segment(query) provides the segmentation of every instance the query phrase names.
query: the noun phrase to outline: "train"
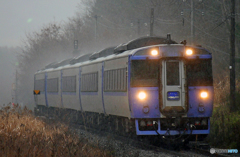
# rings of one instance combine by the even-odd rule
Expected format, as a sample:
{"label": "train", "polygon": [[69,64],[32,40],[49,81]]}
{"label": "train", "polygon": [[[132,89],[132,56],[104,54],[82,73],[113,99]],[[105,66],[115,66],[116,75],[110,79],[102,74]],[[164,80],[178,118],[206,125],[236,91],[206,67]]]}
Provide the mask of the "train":
{"label": "train", "polygon": [[187,45],[185,40],[179,44],[171,39],[170,34],[165,37],[154,37],[152,36],[142,37],[117,46],[111,47],[92,53],[83,54],[77,57],[49,64],[34,74],[34,91],[40,91],[35,96],[35,113],[40,114],[56,115],[64,117],[64,114],[69,113],[67,117],[71,117],[76,122],[96,127],[108,128],[113,131],[117,131],[121,133],[132,133],[138,136],[157,136],[167,139],[180,139],[183,141],[190,137],[196,138],[205,137],[210,133],[210,119],[213,109],[213,98],[212,55],[209,51],[200,46],[195,46]]}

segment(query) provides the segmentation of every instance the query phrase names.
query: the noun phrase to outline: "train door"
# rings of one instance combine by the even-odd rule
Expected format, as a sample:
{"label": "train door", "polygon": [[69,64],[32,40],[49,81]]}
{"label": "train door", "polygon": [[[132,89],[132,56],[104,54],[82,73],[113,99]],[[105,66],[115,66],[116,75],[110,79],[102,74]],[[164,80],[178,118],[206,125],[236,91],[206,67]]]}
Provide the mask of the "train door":
{"label": "train door", "polygon": [[172,115],[176,115],[184,113],[185,109],[185,90],[184,86],[185,82],[184,68],[184,64],[183,61],[179,60],[163,60],[162,65],[162,86],[163,84],[162,93],[163,102],[162,109],[163,115],[168,115],[168,114]]}

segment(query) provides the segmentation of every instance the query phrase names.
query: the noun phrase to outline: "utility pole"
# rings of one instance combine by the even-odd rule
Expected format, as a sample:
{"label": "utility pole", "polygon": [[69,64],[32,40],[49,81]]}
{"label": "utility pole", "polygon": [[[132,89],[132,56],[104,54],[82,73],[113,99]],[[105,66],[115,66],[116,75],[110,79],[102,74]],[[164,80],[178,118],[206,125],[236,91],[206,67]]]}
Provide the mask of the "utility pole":
{"label": "utility pole", "polygon": [[[195,44],[195,28],[194,24],[195,22],[194,17],[195,19],[195,14],[194,1],[196,0],[190,0],[190,8],[191,6],[190,11],[190,30],[191,30],[190,34],[191,32],[190,37],[190,43],[191,45]],[[184,11],[181,11],[181,16],[185,15],[184,14]],[[203,0],[199,0],[199,3],[200,1],[203,5]],[[204,16],[204,11],[202,11],[202,16]],[[184,16],[183,18],[183,27],[184,25]],[[186,3],[186,0],[183,0],[184,3]],[[184,5],[185,7],[185,4]]]}
{"label": "utility pole", "polygon": [[16,69],[16,77],[15,90],[15,102],[17,105],[18,101],[17,89],[18,83],[18,71]]}
{"label": "utility pole", "polygon": [[137,24],[138,22],[138,38],[140,35],[140,20],[139,18]]}
{"label": "utility pole", "polygon": [[100,16],[96,15],[94,16],[95,20],[95,41],[97,41],[98,32],[97,27],[97,23],[98,17],[102,17]]}
{"label": "utility pole", "polygon": [[150,36],[153,36],[153,32],[154,18],[154,8],[151,8],[151,12],[150,25]]}
{"label": "utility pole", "polygon": [[193,45],[195,37],[194,24],[194,0],[191,0],[191,44]]}
{"label": "utility pole", "polygon": [[234,112],[236,106],[234,105],[236,105],[235,94],[235,0],[231,0],[231,27],[230,44],[231,49],[230,62],[230,68],[229,66],[230,72],[230,111],[233,112]]}

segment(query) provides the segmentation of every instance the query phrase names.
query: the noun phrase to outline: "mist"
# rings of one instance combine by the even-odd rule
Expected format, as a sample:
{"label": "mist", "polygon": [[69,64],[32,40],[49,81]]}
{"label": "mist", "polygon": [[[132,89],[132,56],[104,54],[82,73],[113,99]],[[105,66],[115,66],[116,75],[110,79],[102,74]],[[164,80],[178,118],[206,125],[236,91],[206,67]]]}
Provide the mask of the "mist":
{"label": "mist", "polygon": [[[81,0],[76,6],[75,13],[63,21],[56,19],[50,22],[46,22],[40,27],[34,31],[27,31],[25,36],[22,40],[21,47],[21,54],[17,56],[18,62],[17,69],[19,74],[17,91],[18,95],[18,102],[27,106],[32,110],[34,106],[34,101],[32,92],[33,88],[34,73],[51,63],[61,61],[65,59],[76,57],[82,54],[92,53],[108,47],[115,46],[127,42],[136,38],[150,35],[150,28],[151,10],[153,7],[154,11],[153,36],[158,36],[165,37],[169,32],[173,40],[179,43],[184,40],[187,40],[187,44],[201,45],[203,47],[208,49],[213,55],[213,70],[214,78],[225,75],[228,71],[229,64],[230,42],[230,31],[229,27],[230,21],[228,17],[230,5],[229,1],[212,1],[208,0],[202,1],[196,1],[194,5],[194,18],[191,19],[191,8],[190,1],[181,1],[173,0],[169,1],[157,0],[150,0],[128,1],[120,0],[116,1],[106,0],[101,0],[91,1]],[[11,101],[11,86],[15,79],[14,75],[15,71],[14,66],[9,66],[9,70],[1,69],[6,75],[2,76],[4,81],[6,80],[10,83],[2,83],[0,88],[9,89],[5,102]],[[239,2],[237,2],[236,9],[236,40],[238,44],[240,40],[239,13],[240,7]],[[239,49],[239,44],[236,45],[236,56],[240,58]],[[74,51],[74,40],[78,40],[78,49]],[[194,37],[191,33],[192,28],[194,29]],[[194,20],[193,26],[191,27],[192,20]],[[6,65],[9,62],[0,64]],[[12,59],[10,53],[8,57]],[[235,74],[239,77],[239,72]],[[6,95],[4,91],[1,95]],[[236,71],[240,71],[238,67]]]}
{"label": "mist", "polygon": [[18,47],[10,47],[12,48],[6,47],[0,47],[0,74],[1,72],[0,79],[1,83],[0,84],[0,98],[1,102],[0,106],[2,106],[4,104],[6,105],[12,102],[16,103],[15,96],[16,78],[16,67],[18,66],[17,57],[17,53],[19,52],[20,48]]}

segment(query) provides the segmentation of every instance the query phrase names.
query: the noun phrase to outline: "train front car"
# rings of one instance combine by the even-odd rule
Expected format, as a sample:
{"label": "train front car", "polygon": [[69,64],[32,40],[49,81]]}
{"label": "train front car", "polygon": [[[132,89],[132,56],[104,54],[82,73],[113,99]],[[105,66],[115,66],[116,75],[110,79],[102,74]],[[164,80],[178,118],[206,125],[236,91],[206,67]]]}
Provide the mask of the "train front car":
{"label": "train front car", "polygon": [[210,133],[210,118],[212,114],[213,106],[213,90],[212,67],[211,63],[212,59],[211,53],[201,47],[193,47],[180,44],[165,44],[162,45],[147,47],[139,49],[129,58],[129,101],[131,108],[131,117],[135,119],[136,131],[137,135],[161,135],[167,139],[167,137],[174,137],[183,139],[188,138],[191,134],[191,137],[204,137]]}

